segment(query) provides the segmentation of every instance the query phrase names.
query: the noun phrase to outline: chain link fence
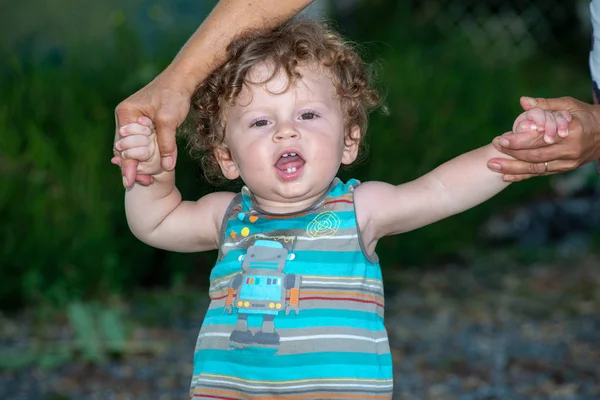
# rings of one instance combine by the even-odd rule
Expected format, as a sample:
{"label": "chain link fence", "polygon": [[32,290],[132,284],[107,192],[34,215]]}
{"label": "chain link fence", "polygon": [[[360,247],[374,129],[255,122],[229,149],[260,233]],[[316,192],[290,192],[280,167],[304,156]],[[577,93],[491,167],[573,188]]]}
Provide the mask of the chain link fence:
{"label": "chain link fence", "polygon": [[499,59],[508,59],[519,60],[530,56],[539,51],[543,51],[562,41],[565,37],[577,34],[589,37],[590,28],[589,9],[589,0],[497,1],[457,0],[427,0],[420,3],[416,10],[416,15],[427,23],[431,23],[440,33],[448,35],[459,34],[465,37],[476,49],[485,50],[487,54],[493,54]]}
{"label": "chain link fence", "polygon": [[[441,34],[447,36],[462,36],[477,50],[484,52],[486,56],[501,60],[511,60],[518,61],[531,56],[540,51],[545,51],[568,40],[585,40],[587,45],[591,32],[589,13],[589,0],[422,0],[411,2],[411,17],[418,25],[432,27]],[[341,13],[351,16],[353,7],[370,0],[316,0],[307,10],[307,14],[317,17],[322,17],[330,14]]]}

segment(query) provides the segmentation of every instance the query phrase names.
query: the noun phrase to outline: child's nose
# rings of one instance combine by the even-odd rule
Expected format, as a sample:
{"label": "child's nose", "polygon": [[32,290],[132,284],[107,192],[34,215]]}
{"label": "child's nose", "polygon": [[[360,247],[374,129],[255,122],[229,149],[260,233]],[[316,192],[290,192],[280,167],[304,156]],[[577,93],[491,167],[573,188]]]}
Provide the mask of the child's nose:
{"label": "child's nose", "polygon": [[300,134],[293,124],[284,124],[279,127],[275,133],[274,138],[275,141],[278,141],[288,139],[296,139],[300,138]]}

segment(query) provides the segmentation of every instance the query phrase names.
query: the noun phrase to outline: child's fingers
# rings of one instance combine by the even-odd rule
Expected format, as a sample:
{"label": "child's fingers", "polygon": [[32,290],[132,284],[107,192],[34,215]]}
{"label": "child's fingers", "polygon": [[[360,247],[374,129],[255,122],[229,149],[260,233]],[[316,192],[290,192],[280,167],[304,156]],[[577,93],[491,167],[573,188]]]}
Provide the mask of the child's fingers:
{"label": "child's fingers", "polygon": [[547,115],[544,110],[538,108],[534,108],[525,112],[527,119],[531,121],[537,128],[538,132],[543,132],[545,128],[546,123]]}
{"label": "child's fingers", "polygon": [[551,112],[545,112],[546,116],[546,121],[544,127],[544,140],[547,144],[551,144],[555,143],[557,134],[557,123],[555,115]]}
{"label": "child's fingers", "polygon": [[139,124],[143,125],[152,129],[154,129],[154,125],[152,120],[149,118],[145,116],[141,116],[143,117],[139,117],[137,121]]}
{"label": "child's fingers", "polygon": [[528,128],[527,129],[525,124],[533,124],[533,122],[529,121],[527,118],[527,113],[523,112],[516,118],[513,124],[513,128],[512,129],[513,133],[518,133],[522,131],[519,129],[524,129],[528,131],[531,130],[537,130],[537,127],[536,127],[532,129]]}
{"label": "child's fingers", "polygon": [[557,128],[557,133],[560,138],[565,138],[569,135],[569,131],[568,124],[569,126],[569,121],[562,112],[555,112],[553,113],[554,115],[556,120]]}
{"label": "child's fingers", "polygon": [[115,150],[122,151],[131,148],[137,147],[148,146],[152,143],[150,136],[138,135],[134,135],[130,136],[127,136],[119,140],[115,144]]}
{"label": "child's fingers", "polygon": [[121,157],[119,156],[115,156],[111,159],[111,163],[115,165],[120,166]]}
{"label": "child's fingers", "polygon": [[518,133],[526,131],[536,130],[540,132],[544,131],[546,123],[546,115],[544,111],[538,108],[534,108],[519,115],[516,119],[513,125],[513,133]]}
{"label": "child's fingers", "polygon": [[558,112],[569,122],[573,121],[572,120],[572,116],[570,112],[569,111],[563,110]]}
{"label": "child's fingers", "polygon": [[136,177],[136,183],[142,184],[144,186],[148,186],[154,183],[154,179],[153,176],[145,174],[142,174],[138,173]]}
{"label": "child's fingers", "polygon": [[136,123],[132,123],[134,124],[129,124],[124,126],[119,129],[120,136],[141,135],[149,136],[153,133],[153,129],[150,127]]}
{"label": "child's fingers", "polygon": [[537,133],[537,128],[536,124],[531,121],[525,119],[525,120],[520,121],[520,123],[513,129],[513,133],[521,133],[525,132],[536,131]]}
{"label": "child's fingers", "polygon": [[121,152],[121,159],[133,159],[142,162],[148,161],[152,158],[153,154],[151,150],[147,145],[142,147],[138,147],[130,148]]}

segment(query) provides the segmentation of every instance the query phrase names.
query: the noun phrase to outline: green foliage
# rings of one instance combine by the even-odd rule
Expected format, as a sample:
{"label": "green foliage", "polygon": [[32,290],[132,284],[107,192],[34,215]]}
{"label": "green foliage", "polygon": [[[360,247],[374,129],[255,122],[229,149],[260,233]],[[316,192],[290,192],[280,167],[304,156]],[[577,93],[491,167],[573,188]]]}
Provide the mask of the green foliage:
{"label": "green foliage", "polygon": [[[473,49],[465,40],[458,37],[440,37],[424,26],[417,26],[406,18],[411,14],[400,3],[395,10],[386,9],[379,19],[372,19],[365,10],[366,22],[358,24],[362,29],[355,33],[359,42],[367,42],[365,49],[375,54],[369,58],[378,60],[378,81],[386,96],[390,115],[374,114],[367,135],[369,150],[368,161],[346,175],[358,177],[362,180],[379,180],[394,183],[408,182],[428,172],[451,158],[491,142],[493,138],[511,130],[513,121],[522,110],[519,105],[519,96],[554,97],[569,95],[588,101],[591,93],[586,57],[583,53],[577,70],[567,60],[557,60],[541,55],[521,63],[488,61],[495,59],[484,54],[475,54]],[[476,208],[416,231],[382,240],[378,248],[383,265],[421,265],[445,259],[464,258],[478,251],[482,245],[477,227],[490,215],[513,204],[530,201],[535,196],[549,191],[548,178],[537,178],[513,185],[497,196]]]}
{"label": "green foliage", "polygon": [[[29,347],[24,351],[20,350],[0,353],[0,369],[15,370],[30,365],[35,365],[40,368],[51,369],[56,368],[75,359],[80,359],[89,363],[96,364],[105,362],[108,357],[121,357],[131,350],[137,351],[140,345],[132,346],[128,345],[128,333],[120,310],[116,308],[103,306],[97,303],[90,303],[72,302],[67,305],[68,324],[74,335],[74,340],[45,342],[41,341],[36,345]],[[41,316],[40,325],[48,325],[48,316]]]}
{"label": "green foliage", "polygon": [[[0,106],[0,213],[2,220],[0,227],[0,253],[3,281],[0,285],[0,305],[8,306],[27,301],[48,299],[63,306],[72,298],[92,297],[120,290],[144,273],[143,268],[150,265],[155,250],[142,245],[129,233],[123,211],[123,190],[118,169],[110,164],[114,126],[113,109],[118,101],[145,83],[161,69],[137,56],[136,60],[123,44],[114,55],[117,59],[128,52],[127,62],[90,67],[84,60],[66,56],[55,65],[38,65],[9,54],[2,58],[9,61],[2,71],[3,80],[1,91],[5,100]],[[135,42],[131,35],[121,34],[122,41],[135,48]]]}
{"label": "green foliage", "polygon": [[[2,280],[0,284],[0,308],[27,302],[51,301],[65,307],[76,298],[95,298],[132,289],[153,275],[155,283],[166,285],[197,275],[207,276],[211,261],[206,255],[166,255],[141,243],[130,234],[124,217],[122,185],[118,169],[110,164],[114,124],[113,111],[115,105],[154,77],[174,53],[173,47],[166,51],[167,57],[148,56],[128,24],[115,24],[115,46],[97,49],[93,63],[77,54],[64,53],[44,63],[34,63],[3,50],[0,86],[4,101],[0,103],[0,251]],[[572,95],[586,100],[589,92],[585,58],[581,59],[582,70],[574,70],[561,62],[540,57],[520,65],[485,62],[485,55],[474,54],[468,45],[458,39],[436,37],[431,31],[408,20],[398,5],[400,11],[381,13],[381,18],[358,24],[362,29],[352,35],[375,53],[369,58],[381,61],[380,85],[385,89],[391,116],[374,115],[368,135],[370,150],[369,161],[348,174],[364,181],[373,179],[399,183],[412,180],[458,154],[490,142],[493,137],[508,130],[519,111],[518,98],[524,94],[544,96]],[[383,241],[379,250],[383,265],[398,264],[422,265],[436,259],[470,253],[478,243],[477,226],[489,213],[548,189],[547,180],[538,179],[517,185],[480,207],[427,228]],[[210,189],[200,180],[201,174],[185,157],[182,149],[178,169],[178,185],[187,199],[197,198]],[[74,321],[83,319],[86,314],[76,307],[70,310]],[[111,315],[101,325],[112,326]],[[91,357],[98,352],[91,347],[87,349]],[[165,38],[164,43],[183,42]],[[115,341],[121,333],[111,332]]]}

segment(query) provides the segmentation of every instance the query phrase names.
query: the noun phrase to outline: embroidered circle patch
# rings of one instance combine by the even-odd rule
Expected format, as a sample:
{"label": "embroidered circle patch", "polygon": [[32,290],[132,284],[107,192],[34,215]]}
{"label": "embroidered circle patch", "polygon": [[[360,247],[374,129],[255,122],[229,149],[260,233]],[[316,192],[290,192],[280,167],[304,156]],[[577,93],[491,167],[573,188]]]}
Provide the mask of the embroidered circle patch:
{"label": "embroidered circle patch", "polygon": [[326,211],[319,214],[308,224],[307,229],[307,234],[311,237],[322,237],[331,236],[335,234],[338,230],[341,222],[338,216],[334,213],[330,211]]}

